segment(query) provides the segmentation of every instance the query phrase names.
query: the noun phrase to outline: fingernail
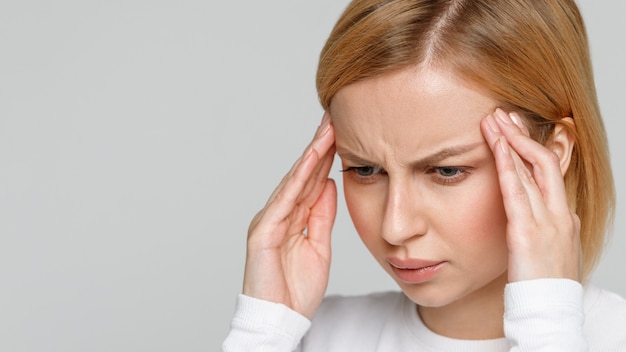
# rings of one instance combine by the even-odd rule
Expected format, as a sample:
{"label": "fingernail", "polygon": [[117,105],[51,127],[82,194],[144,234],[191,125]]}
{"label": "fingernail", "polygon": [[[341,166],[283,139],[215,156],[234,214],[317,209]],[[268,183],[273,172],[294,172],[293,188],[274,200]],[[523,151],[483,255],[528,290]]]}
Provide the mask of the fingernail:
{"label": "fingernail", "polygon": [[522,130],[524,130],[524,126],[521,120],[518,115],[514,113],[510,113],[509,116],[513,123]]}
{"label": "fingernail", "polygon": [[328,125],[330,121],[329,114],[327,113],[325,113],[321,122],[319,126],[319,128],[320,132],[324,131],[327,126]]}
{"label": "fingernail", "polygon": [[508,142],[507,142],[505,137],[503,136],[501,136],[498,140],[501,148],[503,152],[508,154],[509,153],[509,149]]}
{"label": "fingernail", "polygon": [[500,109],[496,109],[496,114],[501,121],[506,124],[511,124],[512,122],[511,118],[510,118],[509,114]]}
{"label": "fingernail", "polygon": [[321,122],[317,129],[316,135],[318,136],[322,136],[323,135],[328,131],[330,123],[330,118],[328,113],[325,113]]}
{"label": "fingernail", "polygon": [[330,118],[330,116],[328,112],[325,112],[322,120],[321,125],[323,125],[329,122]]}
{"label": "fingernail", "polygon": [[494,116],[491,114],[487,116],[487,122],[490,128],[495,132],[500,133],[501,131],[495,120]]}
{"label": "fingernail", "polygon": [[329,120],[327,120],[322,127],[322,129],[320,133],[320,136],[323,136],[327,134],[330,129],[330,125],[331,127]]}

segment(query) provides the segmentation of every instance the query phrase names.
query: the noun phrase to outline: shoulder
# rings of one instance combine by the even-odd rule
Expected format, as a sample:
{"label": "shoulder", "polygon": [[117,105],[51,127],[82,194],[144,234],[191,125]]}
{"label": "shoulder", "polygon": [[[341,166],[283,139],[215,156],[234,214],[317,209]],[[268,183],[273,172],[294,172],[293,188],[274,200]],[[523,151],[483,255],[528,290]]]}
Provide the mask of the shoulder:
{"label": "shoulder", "polygon": [[585,317],[584,330],[590,346],[592,350],[607,351],[625,350],[626,346],[626,316],[626,299],[615,293],[599,288],[592,284],[586,284],[584,287],[584,307]]}

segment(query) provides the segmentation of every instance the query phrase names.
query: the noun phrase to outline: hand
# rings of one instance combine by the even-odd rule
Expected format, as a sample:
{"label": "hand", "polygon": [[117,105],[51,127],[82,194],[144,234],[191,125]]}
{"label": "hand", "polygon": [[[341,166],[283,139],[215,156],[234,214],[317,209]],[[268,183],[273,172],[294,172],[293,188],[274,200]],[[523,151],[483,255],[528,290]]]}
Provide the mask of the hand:
{"label": "hand", "polygon": [[481,130],[494,155],[507,219],[507,240],[509,252],[508,274],[510,282],[543,278],[567,278],[580,281],[582,261],[580,238],[580,220],[568,205],[559,157],[552,151],[529,137],[528,129],[523,125],[519,116],[497,109],[494,114],[487,116],[481,123]]}
{"label": "hand", "polygon": [[296,162],[270,197],[264,208],[253,219],[248,230],[247,253],[243,291],[245,295],[285,305],[306,317],[311,318],[322,300],[327,286],[331,259],[330,236],[336,213],[336,187],[334,181],[328,177],[334,157],[334,129],[326,112],[313,140],[304,153]]}

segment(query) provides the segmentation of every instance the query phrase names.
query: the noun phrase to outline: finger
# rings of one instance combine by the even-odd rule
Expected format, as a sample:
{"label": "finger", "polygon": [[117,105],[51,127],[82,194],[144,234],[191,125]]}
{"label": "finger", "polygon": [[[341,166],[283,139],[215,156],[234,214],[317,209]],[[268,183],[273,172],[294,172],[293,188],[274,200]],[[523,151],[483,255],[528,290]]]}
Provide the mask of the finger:
{"label": "finger", "polygon": [[[530,219],[541,220],[548,220],[549,215],[541,193],[535,181],[532,166],[524,160],[510,145],[503,132],[509,125],[504,126],[495,116],[502,111],[498,109],[495,113],[488,116],[481,122],[481,129],[494,154],[502,194],[507,215],[512,224],[526,224]],[[519,134],[528,140],[533,141],[518,129]]]}
{"label": "finger", "polygon": [[518,155],[531,167],[534,184],[535,184],[541,195],[541,199],[543,204],[554,213],[562,214],[569,211],[565,189],[564,182],[561,171],[559,158],[555,153],[544,146],[528,137],[524,130],[519,127],[522,124],[518,117],[512,114],[507,114],[503,111],[498,109],[495,114],[498,115],[498,123],[504,136]]}
{"label": "finger", "polygon": [[539,206],[543,206],[543,201],[541,193],[535,178],[533,165],[526,160],[521,156],[516,148],[517,145],[512,145],[511,141],[517,141],[521,143],[525,143],[529,146],[541,146],[526,135],[519,125],[523,125],[520,120],[498,108],[495,112],[496,120],[503,135],[511,148],[510,153],[512,157],[519,177],[527,192],[531,202]]}
{"label": "finger", "polygon": [[329,149],[327,153],[319,162],[307,181],[296,202],[296,208],[288,215],[288,227],[287,232],[292,235],[300,235],[307,231],[306,227],[310,214],[311,209],[317,201],[325,187],[334,158],[335,151],[334,146]]}
{"label": "finger", "polygon": [[334,160],[335,148],[331,147],[320,161],[311,175],[311,179],[307,184],[301,195],[300,203],[309,208],[316,202],[326,183]]}
{"label": "finger", "polygon": [[[481,131],[493,153],[500,187],[507,216],[509,221],[516,220],[525,221],[533,216],[530,199],[525,186],[522,182],[523,178],[528,178],[528,174],[521,167],[520,162],[515,160],[515,153],[510,148],[494,115],[490,114],[481,121]],[[522,179],[520,176],[520,172],[522,172]]]}
{"label": "finger", "polygon": [[268,202],[264,210],[263,219],[267,222],[269,226],[275,226],[280,222],[284,220],[289,216],[297,205],[302,192],[310,180],[310,177],[320,159],[315,149],[311,149],[304,158],[300,166],[295,171],[293,175],[286,179],[284,184]]}
{"label": "finger", "polygon": [[326,179],[323,190],[320,196],[311,209],[308,226],[308,238],[318,249],[318,253],[325,252],[330,257],[329,249],[331,242],[331,234],[336,215],[337,194],[336,185],[332,179]]}
{"label": "finger", "polygon": [[[325,153],[324,147],[328,144],[327,134],[329,129],[331,128],[329,114],[325,113],[321,123],[317,130],[313,139],[306,149],[302,156],[297,160],[287,174],[283,178],[275,190],[270,196],[265,206],[273,201],[276,196],[294,174],[299,167],[305,157],[314,150],[318,150],[318,156]],[[320,145],[320,139],[326,142]],[[334,138],[333,136],[331,146],[334,142]]]}
{"label": "finger", "polygon": [[500,136],[493,145],[493,150],[501,193],[502,193],[504,206],[507,217],[511,223],[525,223],[530,219],[534,218],[533,209],[527,187],[523,182],[528,182],[528,176],[515,160],[509,144],[504,136]]}
{"label": "finger", "polygon": [[265,242],[265,245],[272,246],[282,242],[282,239],[286,234],[292,224],[288,217],[293,217],[294,210],[298,210],[295,205],[295,201],[304,187],[309,174],[311,173],[315,166],[317,155],[313,149],[303,157],[301,162],[291,177],[285,179],[284,184],[274,192],[272,198],[258,214],[253,219],[248,230],[248,238],[249,242],[254,236],[261,236],[260,240],[268,236],[272,237],[274,241]]}
{"label": "finger", "polygon": [[[528,128],[523,122],[521,118],[518,113],[514,112],[509,112],[509,116],[514,124],[520,129],[523,134],[529,137],[530,137],[530,132]],[[501,110],[499,111],[505,112],[501,109],[497,109],[496,111]]]}
{"label": "finger", "polygon": [[295,203],[295,207],[289,214],[287,220],[288,225],[287,232],[290,235],[301,235],[307,231],[307,223],[310,216],[311,209],[318,200],[327,182],[331,166],[334,159],[334,146],[327,153],[319,162],[307,181],[304,187]]}
{"label": "finger", "polygon": [[329,122],[326,122],[321,134],[316,138],[308,149],[300,164],[294,170],[293,174],[287,176],[271,197],[264,211],[263,217],[270,217],[269,223],[270,227],[287,218],[292,210],[301,199],[304,190],[308,183],[315,182],[311,177],[321,160],[327,161],[328,157],[320,158],[320,152],[324,153],[328,153],[334,144],[334,132]]}

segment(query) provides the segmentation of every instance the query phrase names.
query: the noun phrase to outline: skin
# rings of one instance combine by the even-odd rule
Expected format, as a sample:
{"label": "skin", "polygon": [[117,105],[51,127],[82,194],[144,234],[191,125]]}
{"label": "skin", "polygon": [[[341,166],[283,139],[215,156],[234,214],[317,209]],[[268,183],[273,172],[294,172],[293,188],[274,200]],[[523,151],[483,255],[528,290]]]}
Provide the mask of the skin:
{"label": "skin", "polygon": [[[497,102],[461,85],[452,78],[435,72],[415,69],[354,84],[340,91],[333,101],[331,108],[336,134],[336,143],[343,169],[356,168],[344,173],[345,198],[354,224],[363,242],[382,267],[398,284],[408,297],[420,306],[420,312],[425,321],[445,319],[444,315],[433,312],[444,306],[450,315],[461,316],[466,330],[473,327],[484,329],[483,325],[470,321],[471,312],[484,312],[474,316],[484,322],[485,312],[502,317],[503,310],[502,294],[507,275],[506,218],[494,158],[480,131],[480,121],[497,107]],[[444,263],[442,269],[433,279],[421,284],[406,283],[393,273],[388,258],[427,260]],[[443,150],[452,150],[448,155],[432,158]],[[502,336],[502,329],[490,335]],[[442,170],[436,167],[451,167]]]}
{"label": "skin", "polygon": [[[308,148],[272,194],[264,209],[255,216],[249,228],[243,294],[283,304],[311,319],[321,302],[327,285],[331,254],[330,237],[336,209],[336,187],[328,175],[336,148],[342,160],[345,196],[352,219],[361,238],[376,260],[395,280],[408,297],[417,303],[421,318],[430,329],[445,336],[467,339],[502,337],[503,289],[507,282],[546,278],[564,278],[579,280],[580,270],[579,220],[567,207],[563,181],[573,146],[573,138],[558,124],[549,145],[543,146],[530,139],[520,117],[497,109],[499,103],[446,71],[423,66],[416,67],[349,85],[338,92]],[[441,263],[435,275],[424,282],[410,283],[397,276],[389,263],[393,260],[420,259]],[[562,123],[574,123],[567,117]]]}

